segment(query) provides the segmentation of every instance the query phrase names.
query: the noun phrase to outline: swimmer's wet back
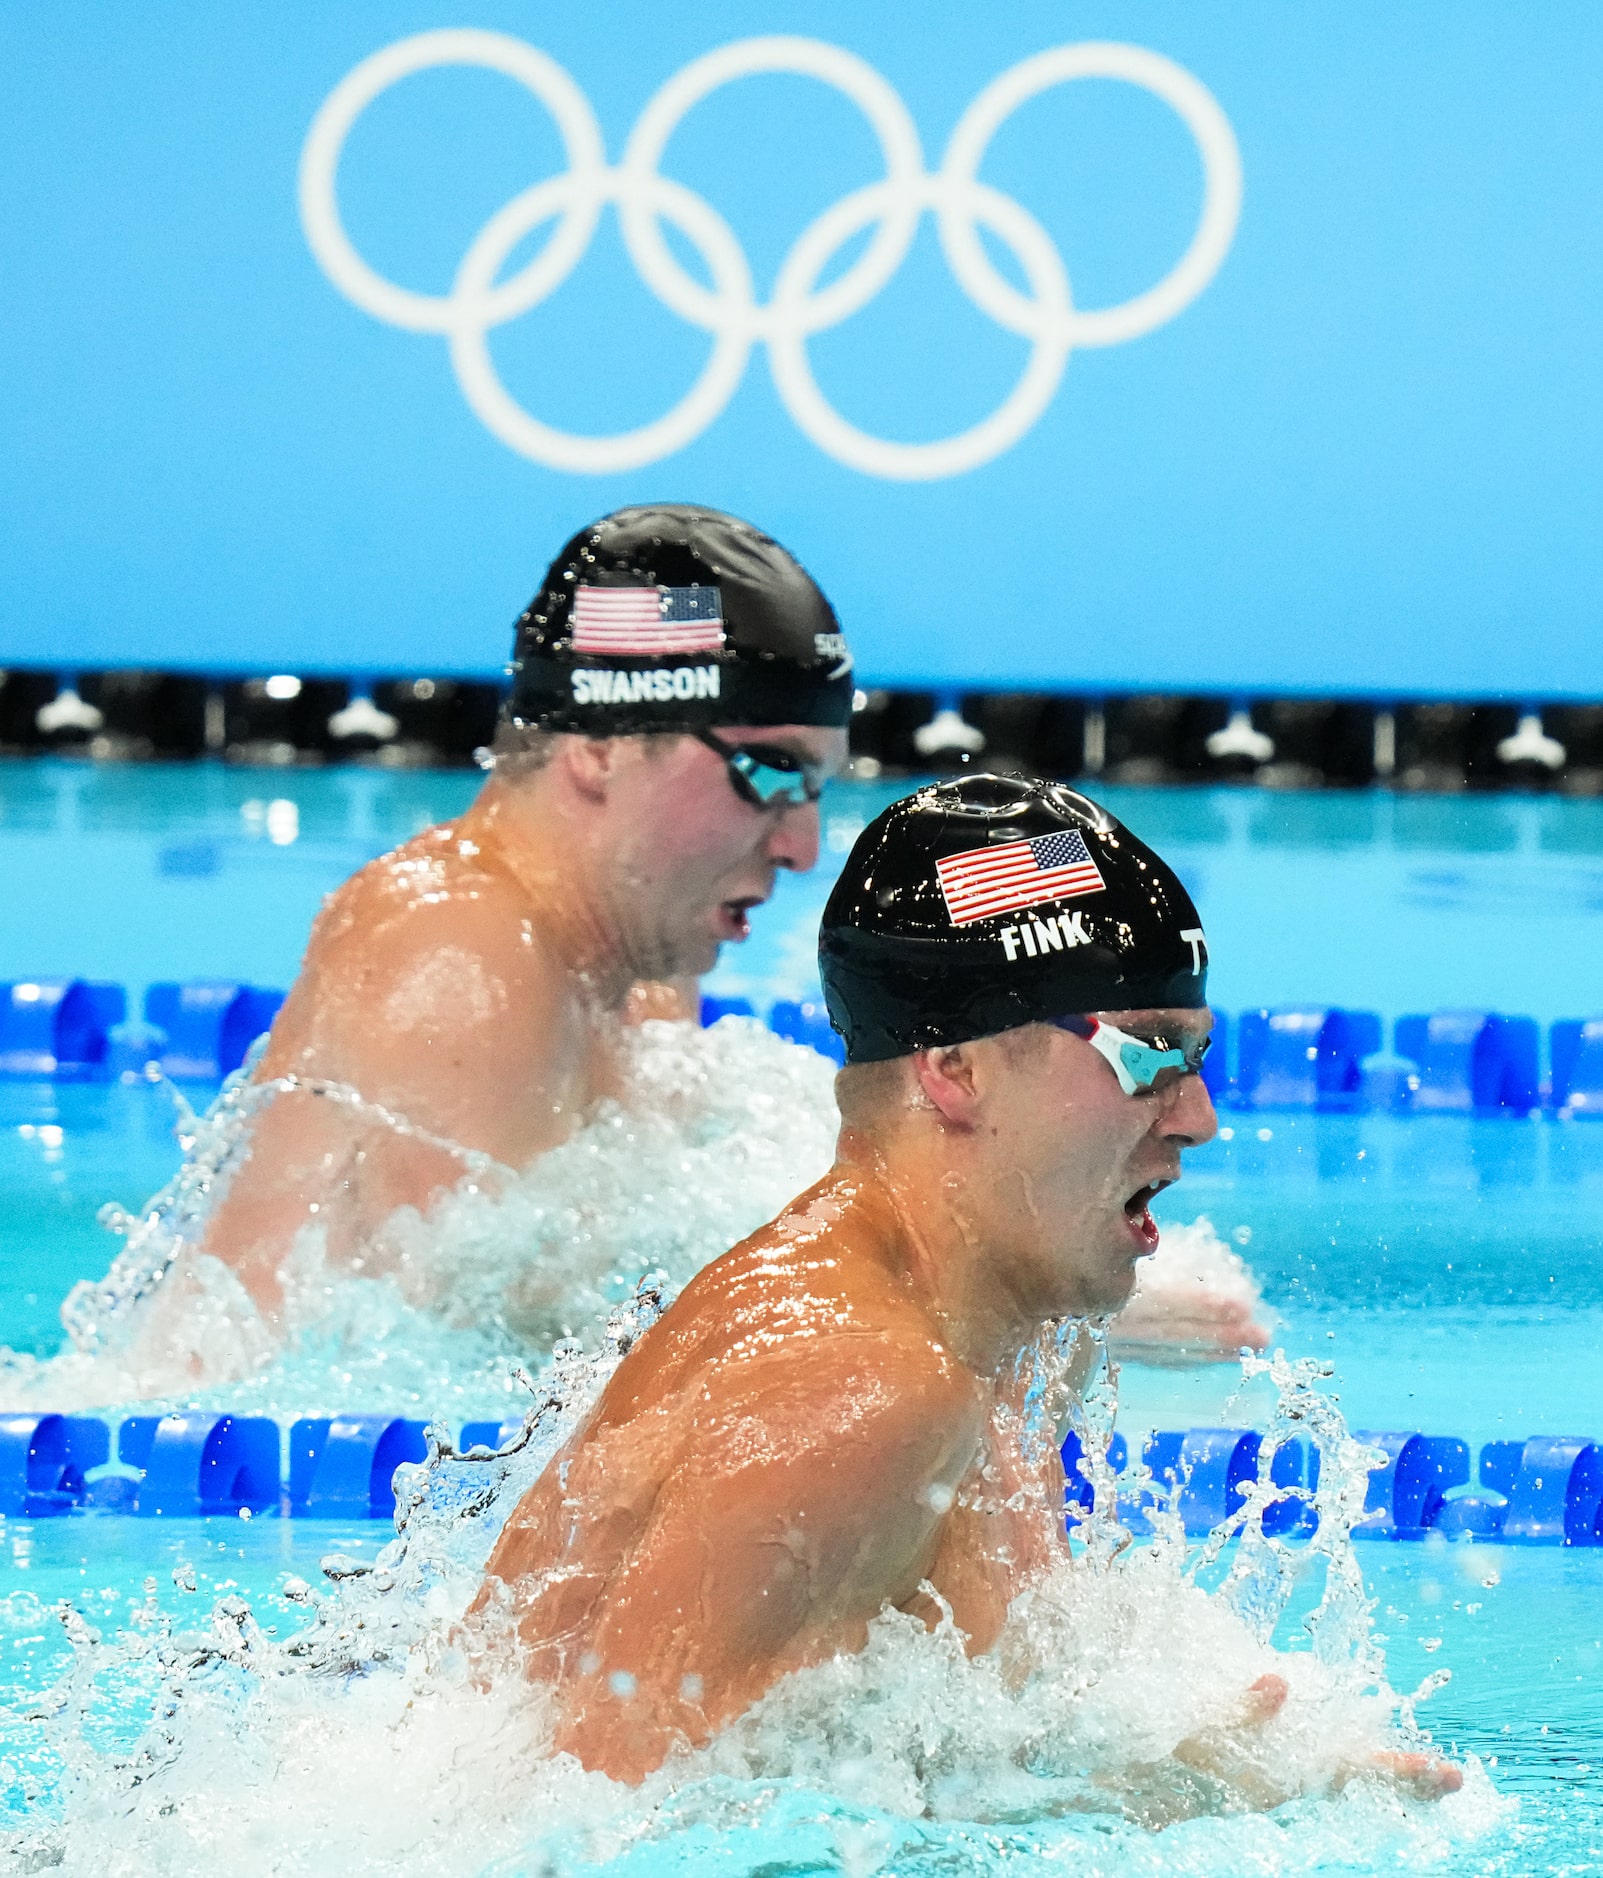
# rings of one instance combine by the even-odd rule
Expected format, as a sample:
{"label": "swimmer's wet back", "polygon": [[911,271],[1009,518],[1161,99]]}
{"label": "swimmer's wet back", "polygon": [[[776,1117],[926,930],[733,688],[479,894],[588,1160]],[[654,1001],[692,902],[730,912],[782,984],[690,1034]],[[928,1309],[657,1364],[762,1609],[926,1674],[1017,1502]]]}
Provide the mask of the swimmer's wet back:
{"label": "swimmer's wet back", "polygon": [[980,774],[928,787],[892,805],[861,834],[827,904],[820,935],[820,969],[832,1022],[845,1039],[849,1064],[879,1061],[1071,1014],[1138,1009],[1202,1009],[1206,1004],[1207,946],[1197,908],[1173,869],[1097,803],[1062,785]]}

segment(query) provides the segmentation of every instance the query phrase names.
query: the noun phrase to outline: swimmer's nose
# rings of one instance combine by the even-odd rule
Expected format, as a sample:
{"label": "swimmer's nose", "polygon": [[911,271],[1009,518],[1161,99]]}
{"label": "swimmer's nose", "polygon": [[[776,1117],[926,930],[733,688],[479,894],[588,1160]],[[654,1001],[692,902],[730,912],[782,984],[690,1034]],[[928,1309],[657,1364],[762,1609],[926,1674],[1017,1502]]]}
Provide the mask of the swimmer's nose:
{"label": "swimmer's nose", "polygon": [[786,809],[776,816],[766,844],[766,853],[775,866],[798,872],[810,871],[817,864],[820,848],[820,816],[817,803],[803,802]]}
{"label": "swimmer's nose", "polygon": [[1191,1074],[1179,1078],[1170,1102],[1161,1113],[1159,1132],[1183,1147],[1200,1145],[1214,1138],[1218,1125],[1211,1096],[1200,1075]]}

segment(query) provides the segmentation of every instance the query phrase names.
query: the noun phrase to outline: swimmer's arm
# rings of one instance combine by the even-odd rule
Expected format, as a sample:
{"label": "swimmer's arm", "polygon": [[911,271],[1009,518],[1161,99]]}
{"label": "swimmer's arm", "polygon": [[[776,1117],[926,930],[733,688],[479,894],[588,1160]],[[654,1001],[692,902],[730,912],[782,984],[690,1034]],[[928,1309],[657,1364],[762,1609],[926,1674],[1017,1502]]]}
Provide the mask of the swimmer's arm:
{"label": "swimmer's arm", "polygon": [[449,896],[377,905],[369,918],[347,917],[330,931],[325,923],[268,1048],[263,1074],[294,1073],[349,1084],[417,1129],[517,1167],[571,1131],[560,1104],[589,1047],[560,969],[508,890],[493,879]]}
{"label": "swimmer's arm", "polygon": [[1109,1342],[1117,1358],[1165,1368],[1187,1368],[1205,1364],[1237,1361],[1242,1348],[1260,1351],[1268,1346],[1271,1334],[1253,1306],[1235,1297],[1199,1288],[1193,1297],[1136,1297],[1112,1323]]}
{"label": "swimmer's arm", "polygon": [[904,1366],[882,1350],[867,1364],[841,1338],[839,1350],[808,1340],[793,1352],[745,1365],[741,1385],[713,1402],[699,1397],[689,1418],[680,1460],[661,1485],[646,1531],[612,1584],[593,1630],[587,1668],[557,1691],[564,1714],[556,1740],[588,1766],[634,1782],[658,1765],[678,1740],[700,1745],[789,1671],[864,1642],[868,1622],[886,1606],[910,1599],[932,1563],[952,1492],[971,1459],[984,1424],[974,1389],[955,1376],[937,1374],[922,1351]]}
{"label": "swimmer's arm", "polygon": [[320,1227],[331,1259],[367,1258],[372,1235],[400,1206],[422,1208],[465,1175],[464,1149],[518,1167],[570,1131],[558,1098],[564,1057],[582,1062],[587,1046],[549,959],[532,942],[517,912],[486,893],[440,902],[363,906],[360,876],[322,916],[301,976],[277,1020],[256,1080],[292,1077],[300,1084],[272,1098],[251,1125],[249,1148],[208,1221],[202,1249],[228,1263],[270,1318],[282,1309],[285,1260],[301,1227]]}

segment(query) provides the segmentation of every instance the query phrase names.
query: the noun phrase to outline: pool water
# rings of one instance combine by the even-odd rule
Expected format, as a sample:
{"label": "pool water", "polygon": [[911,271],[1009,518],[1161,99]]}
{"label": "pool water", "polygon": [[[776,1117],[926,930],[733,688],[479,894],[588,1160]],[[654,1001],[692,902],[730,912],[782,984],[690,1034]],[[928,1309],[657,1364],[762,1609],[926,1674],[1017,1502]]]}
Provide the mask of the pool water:
{"label": "pool water", "polygon": [[[1322,1359],[1350,1424],[1488,1439],[1530,1433],[1603,1433],[1603,1126],[1578,1120],[1261,1114],[1224,1110],[1220,1139],[1197,1152],[1160,1213],[1167,1223],[1201,1215],[1252,1264],[1289,1355]],[[848,1822],[826,1795],[754,1802],[750,1830],[650,1842],[617,1857],[620,1870],[1046,1869],[1071,1862],[1077,1871],[1368,1870],[1415,1862],[1460,1872],[1603,1871],[1603,1551],[1368,1543],[1359,1552],[1394,1688],[1405,1692],[1444,1666],[1454,1678],[1420,1712],[1440,1744],[1479,1757],[1518,1808],[1477,1835],[1345,1840],[1330,1818],[1281,1820],[1270,1839],[1226,1843],[1183,1829],[1098,1850],[1094,1836],[1039,1826],[970,1839],[879,1817]],[[1602,1009],[1603,804],[1535,799],[1420,799],[1092,789],[1188,878],[1210,932],[1218,1007],[1328,1001],[1397,1014],[1457,1005],[1525,1012],[1547,1021]],[[287,984],[319,899],[365,859],[466,804],[479,779],[459,773],[276,772],[0,763],[0,859],[15,887],[0,932],[0,979],[65,973],[126,983],[208,976]],[[180,1622],[201,1623],[212,1593],[242,1596],[286,1634],[305,1615],[276,1595],[289,1572],[312,1578],[325,1552],[371,1556],[388,1533],[285,1520],[142,1521],[92,1516],[4,1523],[0,1697],[12,1714],[0,1770],[10,1810],[42,1807],[24,1716],[68,1654],[51,1606],[66,1598],[112,1630],[151,1575]],[[161,1088],[0,1083],[0,1342],[43,1358],[59,1343],[58,1305],[71,1283],[103,1273],[114,1245],[95,1218],[106,1200],[134,1207],[177,1167],[171,1094]],[[759,1001],[813,990],[812,935],[831,877],[860,826],[906,785],[837,785],[825,799],[823,864],[812,877],[782,880],[749,945],[727,955],[708,988]],[[1121,1427],[1252,1425],[1269,1409],[1265,1388],[1226,1365],[1195,1371],[1124,1369]],[[364,1372],[364,1399],[325,1405],[429,1413],[428,1382]],[[501,1414],[501,1395],[451,1410]],[[199,1588],[181,1592],[171,1574],[187,1563]]]}
{"label": "pool water", "polygon": [[[1329,1359],[1347,1417],[1356,1426],[1457,1434],[1469,1441],[1603,1429],[1603,1125],[1532,1119],[1223,1113],[1222,1138],[1188,1156],[1186,1177],[1156,1208],[1161,1223],[1206,1217],[1251,1265],[1273,1314],[1277,1339],[1291,1354]],[[96,1221],[108,1199],[133,1208],[177,1167],[172,1093],[161,1087],[0,1084],[0,1340],[43,1358],[60,1344],[59,1304],[74,1282],[101,1276],[117,1243]],[[1128,1368],[1122,1389],[1126,1427],[1217,1425],[1254,1408],[1251,1390],[1230,1410],[1240,1382],[1232,1366],[1187,1371]],[[400,1383],[370,1399],[322,1405],[425,1415],[442,1406]],[[498,1415],[506,1403],[500,1392],[455,1403],[464,1415]]]}
{"label": "pool water", "polygon": [[[1222,1009],[1315,1002],[1399,1012],[1462,1007],[1524,1012],[1545,1021],[1603,1010],[1597,933],[1603,909],[1603,801],[1552,797],[1281,793],[1251,789],[1099,788],[1089,790],[1176,865],[1191,889],[1210,931],[1213,997]],[[119,980],[137,991],[153,980],[222,977],[281,987],[291,980],[319,900],[368,859],[468,805],[481,780],[476,772],[227,768],[218,764],[118,766],[45,759],[0,759],[0,852],[10,913],[0,924],[0,982],[36,974]],[[818,911],[859,828],[911,783],[834,783],[824,797],[822,863],[810,877],[784,878],[748,945],[728,949],[708,988],[733,994],[802,995],[816,982],[812,960]]]}

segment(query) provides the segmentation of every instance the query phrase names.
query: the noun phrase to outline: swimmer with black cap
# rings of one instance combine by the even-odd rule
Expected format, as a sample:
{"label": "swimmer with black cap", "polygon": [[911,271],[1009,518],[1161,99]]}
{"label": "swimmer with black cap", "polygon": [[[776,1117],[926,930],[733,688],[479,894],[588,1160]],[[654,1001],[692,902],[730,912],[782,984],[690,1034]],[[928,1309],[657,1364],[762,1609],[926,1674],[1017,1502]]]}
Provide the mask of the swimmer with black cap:
{"label": "swimmer with black cap", "polygon": [[[1140,1014],[1112,1023],[1105,1013],[1204,1008],[1208,944],[1195,908],[1178,878],[1099,806],[1066,788],[975,776],[957,794],[938,786],[907,799],[881,819],[871,867],[847,870],[830,901],[820,942],[820,969],[835,1026],[845,1040],[848,1066],[869,1065],[1043,1021],[1080,1036],[1104,1056],[1127,1096],[1145,1093],[1153,1076],[1197,1070],[1205,1045],[1157,1033]],[[1134,1292],[1112,1327],[1117,1353],[1162,1365],[1235,1360],[1243,1348],[1266,1348],[1270,1333],[1256,1318],[1257,1290],[1237,1260],[1224,1269],[1187,1269]],[[1159,1237],[1147,1206],[1156,1193],[1141,1196],[1133,1217],[1147,1250],[1156,1251]],[[926,852],[938,852],[938,878],[929,879]]]}
{"label": "swimmer with black cap", "polygon": [[[632,1014],[684,1014],[681,999],[726,943],[746,938],[750,912],[770,897],[779,870],[810,870],[819,854],[818,793],[844,761],[854,683],[841,629],[823,592],[788,552],[751,524],[703,507],[667,504],[618,510],[582,530],[564,546],[517,625],[510,694],[495,738],[493,771],[469,810],[366,866],[327,902],[256,1075],[295,1081],[258,1116],[249,1148],[210,1221],[202,1251],[228,1264],[269,1319],[282,1310],[286,1261],[302,1227],[319,1227],[330,1263],[374,1275],[398,1268],[381,1229],[399,1207],[422,1209],[463,1177],[465,1149],[518,1169],[566,1137],[617,1084],[617,1027]],[[326,1086],[357,1092],[361,1102],[320,1099]]]}
{"label": "swimmer with black cap", "polygon": [[[639,1781],[681,1741],[699,1746],[791,1670],[863,1648],[870,1622],[888,1605],[934,1622],[946,1610],[975,1655],[995,1645],[1015,1597],[1065,1561],[1063,1466],[1056,1445],[1023,1438],[1030,1358],[1065,1317],[1109,1317],[1123,1305],[1156,1238],[1148,1202],[1179,1176],[1182,1151],[1214,1135],[1215,1113],[1198,1071],[1209,1040],[1206,941],[1186,889],[1161,859],[1094,803],[1064,788],[981,775],[925,789],[888,809],[860,835],[824,913],[819,959],[832,1019],[848,1045],[837,1089],[843,1124],[834,1168],[772,1223],[703,1270],[625,1357],[590,1415],[525,1496],[501,1534],[474,1610],[487,1640],[515,1628],[527,1673],[552,1690],[558,1747],[614,1777]],[[1286,1799],[1267,1729],[1287,1695],[1284,1680],[1269,1670],[1233,1696],[1234,1723],[1170,1751],[1255,1806]],[[1458,1785],[1457,1771],[1416,1756],[1390,1759],[1389,1771],[1430,1793]]]}

